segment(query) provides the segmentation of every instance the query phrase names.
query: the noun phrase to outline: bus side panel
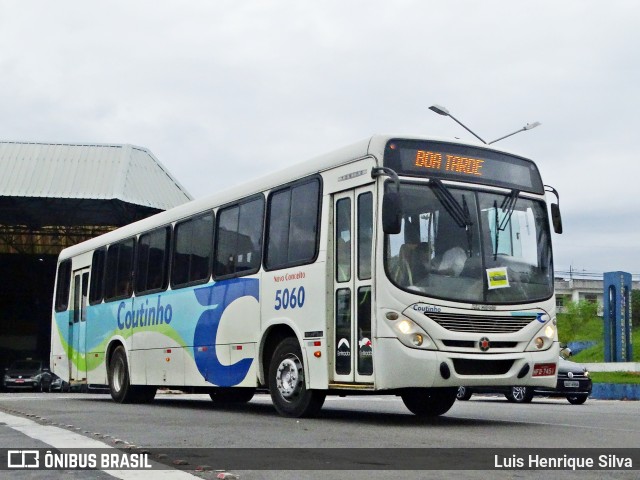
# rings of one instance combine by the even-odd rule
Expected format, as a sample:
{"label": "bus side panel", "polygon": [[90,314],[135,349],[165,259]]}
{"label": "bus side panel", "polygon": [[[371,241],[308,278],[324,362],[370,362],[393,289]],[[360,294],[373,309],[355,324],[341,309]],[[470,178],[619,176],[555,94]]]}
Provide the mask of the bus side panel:
{"label": "bus side panel", "polygon": [[69,381],[70,372],[69,371],[69,345],[67,340],[69,337],[69,331],[70,311],[66,311],[58,313],[54,312],[52,316],[51,344],[50,363],[51,371],[65,381]]}
{"label": "bus side panel", "polygon": [[242,277],[130,299],[125,304],[115,315],[117,328],[129,339],[132,380],[133,384],[143,384],[173,386],[256,386],[255,346],[259,330],[259,310],[258,303],[259,279],[251,277]]}
{"label": "bus side panel", "polygon": [[[324,389],[328,387],[327,343],[326,296],[326,265],[324,259],[325,251],[321,251],[317,261],[313,264],[263,273],[262,298],[261,302],[263,325],[263,331],[276,324],[294,325],[305,358],[306,376],[309,388]],[[313,356],[315,351],[321,352],[319,357]]]}
{"label": "bus side panel", "polygon": [[190,355],[185,357],[185,381],[192,386],[257,387],[257,375],[256,346],[260,322],[260,280],[258,275],[248,276],[223,280],[194,288],[190,294],[196,299],[199,310],[188,321],[192,328],[190,335]]}
{"label": "bus side panel", "polygon": [[141,384],[173,386],[257,386],[256,346],[260,323],[258,300],[259,282],[258,278],[244,277],[198,286],[109,302],[90,307],[88,311],[87,362],[90,383],[107,383],[106,349],[115,338],[126,346],[132,384]]}
{"label": "bus side panel", "polygon": [[107,367],[105,363],[106,347],[117,331],[115,322],[110,312],[115,306],[111,303],[109,304],[100,304],[88,307],[87,311],[86,342],[86,350],[87,382],[91,384],[107,384]]}

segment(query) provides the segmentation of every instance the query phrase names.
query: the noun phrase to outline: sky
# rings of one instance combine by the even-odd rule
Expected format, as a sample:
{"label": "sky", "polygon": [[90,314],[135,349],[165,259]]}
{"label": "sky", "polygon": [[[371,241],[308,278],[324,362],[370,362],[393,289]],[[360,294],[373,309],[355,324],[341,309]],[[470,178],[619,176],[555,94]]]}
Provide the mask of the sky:
{"label": "sky", "polygon": [[496,145],[535,160],[546,183],[558,189],[565,233],[553,236],[556,271],[597,272],[624,270],[640,279],[640,163],[635,135],[640,129],[640,2],[619,0],[536,1],[322,0],[311,2],[280,0],[147,0],[98,2],[61,0],[1,0],[0,13],[0,141],[128,143],[148,148],[194,197],[200,197],[345,146],[377,133],[416,134],[475,140],[451,119],[432,113],[427,107],[439,103],[488,142],[538,120],[543,125],[501,141]]}

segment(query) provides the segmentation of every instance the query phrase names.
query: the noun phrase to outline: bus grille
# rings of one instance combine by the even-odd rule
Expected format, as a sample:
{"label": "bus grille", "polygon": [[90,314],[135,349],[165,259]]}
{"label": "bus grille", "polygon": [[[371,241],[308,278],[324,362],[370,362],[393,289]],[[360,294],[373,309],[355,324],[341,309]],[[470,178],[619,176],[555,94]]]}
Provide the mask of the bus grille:
{"label": "bus grille", "polygon": [[454,368],[457,374],[462,375],[504,375],[509,371],[515,360],[479,360],[457,359],[457,358],[453,360]]}
{"label": "bus grille", "polygon": [[426,315],[447,330],[459,332],[488,333],[514,333],[524,328],[537,318],[535,314],[523,316],[472,315],[465,315],[446,313],[437,313],[429,312],[424,314]]}

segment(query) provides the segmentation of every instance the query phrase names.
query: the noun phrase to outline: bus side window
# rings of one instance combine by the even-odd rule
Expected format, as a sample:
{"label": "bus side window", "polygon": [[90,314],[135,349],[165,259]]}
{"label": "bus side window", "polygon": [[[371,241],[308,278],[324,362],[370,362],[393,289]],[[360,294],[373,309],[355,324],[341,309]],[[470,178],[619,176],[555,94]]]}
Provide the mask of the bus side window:
{"label": "bus side window", "polygon": [[111,300],[130,297],[132,293],[133,256],[134,254],[135,240],[131,238],[109,246],[107,253],[105,287],[105,300]]}
{"label": "bus side window", "polygon": [[372,193],[368,192],[358,196],[358,227],[357,231],[358,243],[358,278],[362,280],[371,278],[372,252],[373,226],[373,197]]}
{"label": "bus side window", "polygon": [[139,236],[135,278],[136,284],[136,293],[144,293],[166,289],[167,284],[169,235],[170,227],[165,227]]}
{"label": "bus side window", "polygon": [[176,224],[174,232],[174,247],[172,260],[171,283],[173,288],[207,282],[211,275],[211,260],[212,256],[214,216],[212,212],[209,212]]}
{"label": "bus side window", "polygon": [[320,181],[315,178],[310,181],[294,185],[272,193],[268,201],[268,214],[265,267],[270,270],[301,265],[313,262],[317,254],[318,244],[318,232],[320,196]]}
{"label": "bus side window", "polygon": [[216,234],[215,262],[214,277],[220,277],[235,275],[242,275],[254,273],[259,269],[261,261],[262,235],[264,215],[264,196],[252,198],[247,202],[219,210]]}
{"label": "bus side window", "polygon": [[336,278],[338,282],[345,282],[350,281],[351,277],[351,200],[348,198],[344,198],[337,201],[336,206],[336,244]]}

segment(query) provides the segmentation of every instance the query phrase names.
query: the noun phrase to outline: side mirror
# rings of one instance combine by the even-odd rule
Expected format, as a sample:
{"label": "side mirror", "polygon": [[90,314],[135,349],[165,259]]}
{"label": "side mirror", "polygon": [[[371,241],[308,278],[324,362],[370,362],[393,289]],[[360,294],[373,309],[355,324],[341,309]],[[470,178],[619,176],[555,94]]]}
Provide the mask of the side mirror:
{"label": "side mirror", "polygon": [[563,229],[561,216],[559,206],[557,203],[551,203],[550,205],[552,221],[554,230],[557,234],[563,234]]}
{"label": "side mirror", "polygon": [[399,193],[395,191],[387,191],[383,197],[382,212],[382,223],[384,234],[396,234],[400,233],[402,224],[402,201]]}

